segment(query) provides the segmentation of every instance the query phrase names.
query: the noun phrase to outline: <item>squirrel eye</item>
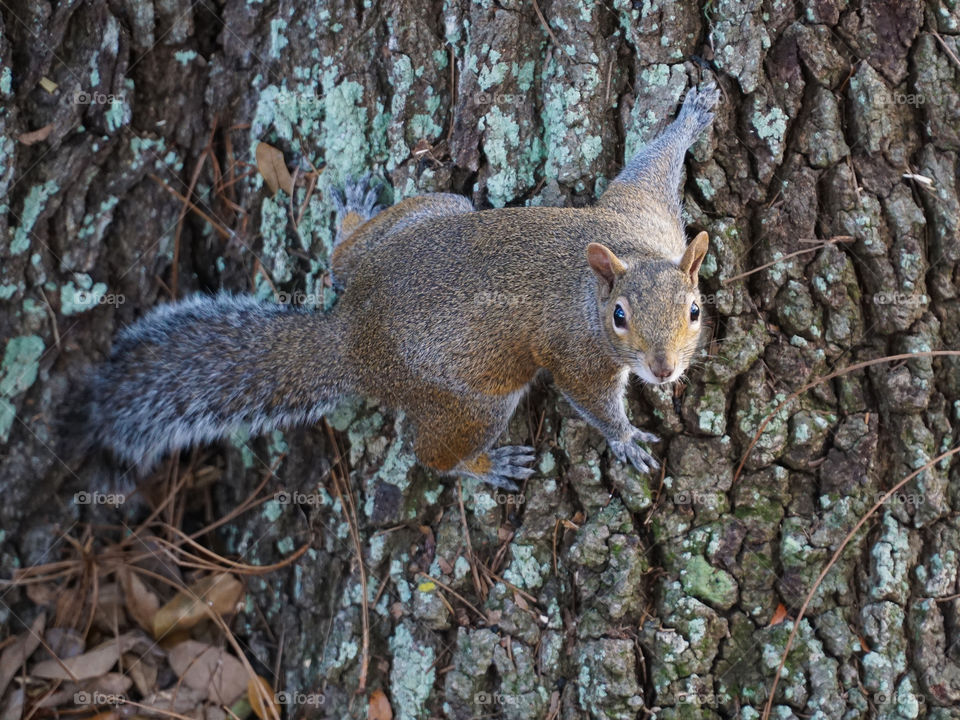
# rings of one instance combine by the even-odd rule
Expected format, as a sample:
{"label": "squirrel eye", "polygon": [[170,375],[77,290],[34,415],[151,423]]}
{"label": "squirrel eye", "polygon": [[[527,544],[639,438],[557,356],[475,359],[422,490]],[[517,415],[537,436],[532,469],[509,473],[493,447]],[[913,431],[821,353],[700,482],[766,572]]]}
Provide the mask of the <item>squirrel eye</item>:
{"label": "squirrel eye", "polygon": [[700,315],[700,309],[697,303],[693,302],[690,308],[690,322],[698,322]]}
{"label": "squirrel eye", "polygon": [[619,328],[626,328],[626,314],[624,310],[620,304],[617,304],[613,313],[614,321],[615,326]]}

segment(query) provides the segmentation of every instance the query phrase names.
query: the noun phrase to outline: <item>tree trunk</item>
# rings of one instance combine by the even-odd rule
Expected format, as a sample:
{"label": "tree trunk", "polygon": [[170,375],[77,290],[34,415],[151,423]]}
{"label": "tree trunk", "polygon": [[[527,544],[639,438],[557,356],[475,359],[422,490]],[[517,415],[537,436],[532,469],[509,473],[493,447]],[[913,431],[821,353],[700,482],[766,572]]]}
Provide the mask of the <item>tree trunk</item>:
{"label": "tree trunk", "polygon": [[[759,718],[804,597],[846,535],[887,489],[958,443],[960,360],[941,356],[875,364],[825,381],[779,407],[792,392],[835,370],[887,355],[960,348],[958,153],[960,149],[960,6],[952,0],[862,2],[585,2],[217,0],[9,0],[0,6],[0,258],[1,566],[8,569],[58,559],[75,521],[119,517],[72,499],[106,471],[95,460],[77,466],[58,458],[56,417],[116,333],[155,304],[219,288],[330,305],[331,188],[370,169],[390,183],[393,200],[434,190],[462,193],[481,206],[588,204],[630,155],[672,117],[688,87],[714,77],[724,91],[714,126],[689,155],[685,188],[690,226],[712,237],[700,284],[712,331],[707,353],[677,388],[632,387],[628,401],[635,425],[661,434],[666,477],[643,478],[611,459],[602,440],[544,383],[520,406],[509,439],[538,444],[539,470],[517,498],[466,482],[459,486],[414,466],[401,420],[367,403],[345,407],[328,420],[334,429],[310,428],[203,449],[181,462],[181,471],[214,468],[213,508],[226,514],[266,475],[278,498],[222,528],[220,551],[253,565],[277,562],[306,541],[312,549],[294,565],[248,583],[256,606],[236,628],[258,667],[282,669],[270,682],[303,701],[293,715],[366,718],[366,695],[355,695],[363,664],[361,566],[330,476],[346,467],[357,511],[369,610],[367,690],[384,688],[396,717],[631,718]],[[960,718],[959,463],[952,456],[921,472],[866,522],[812,597],[772,700],[775,718]],[[255,169],[258,142],[279,148],[296,180],[295,197],[271,193]],[[36,613],[23,591],[2,597],[0,619],[15,633]],[[768,414],[776,410],[738,476],[736,469]],[[478,575],[469,568],[464,522],[469,534]]]}

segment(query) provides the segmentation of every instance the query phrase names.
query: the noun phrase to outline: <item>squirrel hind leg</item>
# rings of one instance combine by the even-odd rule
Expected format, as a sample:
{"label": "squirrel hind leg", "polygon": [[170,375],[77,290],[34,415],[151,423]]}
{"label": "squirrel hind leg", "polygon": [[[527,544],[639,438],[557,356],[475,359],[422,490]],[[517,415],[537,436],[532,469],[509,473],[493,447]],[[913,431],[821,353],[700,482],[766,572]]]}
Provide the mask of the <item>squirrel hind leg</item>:
{"label": "squirrel hind leg", "polygon": [[381,211],[384,206],[378,203],[383,187],[381,183],[373,181],[372,173],[367,173],[359,178],[348,177],[345,181],[343,189],[335,188],[331,190],[331,198],[337,211],[338,221],[338,230],[335,246],[354,233],[358,227]]}
{"label": "squirrel hind leg", "polygon": [[474,399],[470,402],[447,393],[442,393],[418,408],[408,408],[408,415],[416,424],[415,452],[421,463],[444,474],[476,477],[493,486],[513,491],[517,490],[516,480],[525,480],[535,472],[529,466],[535,459],[535,449],[527,446],[508,446],[490,449],[496,439],[502,435],[515,408],[517,397]]}

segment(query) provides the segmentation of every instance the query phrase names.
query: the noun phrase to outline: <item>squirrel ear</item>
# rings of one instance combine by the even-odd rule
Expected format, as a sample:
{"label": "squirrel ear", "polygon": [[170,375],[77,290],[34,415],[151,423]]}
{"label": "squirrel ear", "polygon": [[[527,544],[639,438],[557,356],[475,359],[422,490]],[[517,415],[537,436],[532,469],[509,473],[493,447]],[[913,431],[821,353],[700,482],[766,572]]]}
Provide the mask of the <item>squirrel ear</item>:
{"label": "squirrel ear", "polygon": [[708,235],[705,231],[701,231],[687,247],[678,264],[680,270],[689,276],[690,282],[694,285],[698,285],[698,271],[707,252],[709,243]]}
{"label": "squirrel ear", "polygon": [[623,274],[627,269],[623,262],[607,247],[599,243],[590,243],[587,247],[587,258],[591,267],[605,288],[607,293],[611,292],[617,278]]}

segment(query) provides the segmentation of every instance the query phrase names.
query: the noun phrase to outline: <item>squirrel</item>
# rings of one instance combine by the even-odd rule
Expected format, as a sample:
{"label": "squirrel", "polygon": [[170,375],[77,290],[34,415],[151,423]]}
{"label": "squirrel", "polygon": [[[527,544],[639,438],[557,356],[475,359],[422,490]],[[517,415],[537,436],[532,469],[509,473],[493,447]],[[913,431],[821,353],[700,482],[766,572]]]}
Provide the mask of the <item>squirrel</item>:
{"label": "squirrel", "polygon": [[384,210],[377,205],[379,192],[364,178],[334,196],[341,224],[331,258],[332,278],[342,293],[331,311],[321,312],[234,295],[197,296],[157,308],[118,335],[108,360],[94,372],[86,389],[86,449],[102,448],[143,470],[171,451],[215,440],[243,426],[253,435],[297,424],[314,423],[346,397],[365,396],[404,413],[413,425],[415,453],[420,463],[448,475],[471,475],[510,491],[533,474],[534,448],[525,446],[494,447],[526,389],[543,368],[575,410],[604,436],[614,457],[646,473],[660,465],[641,445],[659,438],[630,424],[622,402],[630,370],[648,383],[670,383],[682,375],[699,346],[698,272],[709,246],[705,231],[686,244],[679,189],[686,150],[711,122],[720,91],[711,83],[689,91],[675,120],[630,160],[593,206],[582,208],[526,207],[477,211],[466,197],[442,193],[410,198]]}

